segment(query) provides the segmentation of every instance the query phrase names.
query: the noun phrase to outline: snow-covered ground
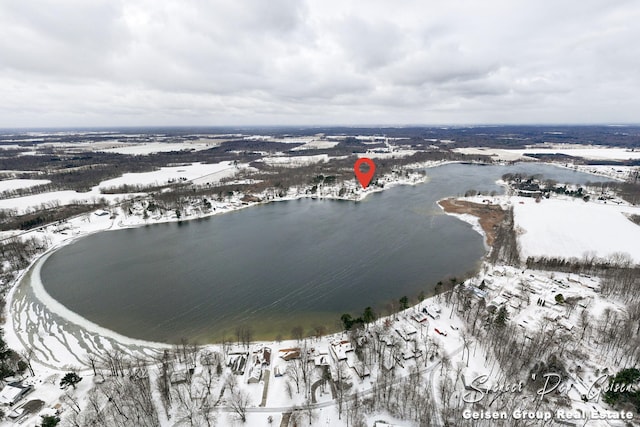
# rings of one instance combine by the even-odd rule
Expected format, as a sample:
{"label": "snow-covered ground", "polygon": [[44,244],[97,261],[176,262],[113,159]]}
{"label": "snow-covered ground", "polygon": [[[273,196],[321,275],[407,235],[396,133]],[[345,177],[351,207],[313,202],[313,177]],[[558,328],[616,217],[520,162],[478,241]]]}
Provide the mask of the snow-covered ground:
{"label": "snow-covered ground", "polygon": [[152,172],[136,173],[126,173],[119,177],[101,182],[97,188],[103,188],[116,187],[126,185],[159,186],[182,181],[191,181],[207,177],[213,175],[219,175],[219,179],[224,176],[232,176],[237,169],[232,162],[219,162],[221,163],[209,164],[196,163],[181,166],[169,167],[164,167]]}
{"label": "snow-covered ground", "polygon": [[224,141],[219,139],[199,139],[201,140],[178,142],[160,142],[138,143],[125,143],[119,144],[115,147],[100,149],[100,151],[108,152],[131,155],[145,155],[159,152],[182,151],[197,151],[209,149],[219,146]]}
{"label": "snow-covered ground", "polygon": [[640,150],[633,151],[625,148],[569,148],[537,148],[534,147],[521,150],[508,150],[525,156],[529,154],[546,154],[550,155],[555,154],[564,154],[570,156],[579,157],[596,160],[619,160],[640,159]]}
{"label": "snow-covered ground", "polygon": [[[615,253],[628,253],[636,263],[640,263],[640,227],[631,221],[626,215],[640,215],[640,207],[599,201],[585,202],[579,198],[561,196],[548,199],[542,198],[539,204],[532,198],[513,196],[476,196],[463,199],[481,204],[488,200],[494,204],[500,204],[504,208],[513,207],[516,231],[520,248],[520,253],[523,260],[530,256],[535,257],[583,258],[585,254],[595,255],[599,258],[605,258]],[[472,225],[474,230],[482,234],[482,230],[479,226],[477,217],[464,214],[451,214]]]}
{"label": "snow-covered ground", "polygon": [[319,154],[321,155],[303,156],[273,156],[265,157],[259,160],[269,165],[289,167],[298,167],[311,164],[318,163],[325,163],[329,161],[329,156],[326,154]]}
{"label": "snow-covered ground", "polygon": [[640,167],[634,166],[622,166],[600,165],[571,165],[570,167],[581,172],[602,176],[610,177],[618,181],[623,181],[627,180],[632,172],[640,171]]}
{"label": "snow-covered ground", "polygon": [[315,149],[322,149],[333,148],[341,142],[338,140],[331,140],[313,139],[306,142],[302,145],[293,148],[292,151],[299,151]]}
{"label": "snow-covered ground", "polygon": [[115,195],[101,194],[97,187],[88,192],[82,193],[69,190],[50,192],[43,193],[14,198],[4,199],[0,199],[0,209],[15,209],[19,215],[33,210],[43,205],[50,206],[48,207],[67,205],[77,203],[84,203],[96,201],[102,198],[108,201],[117,201],[123,198],[123,195]]}
{"label": "snow-covered ground", "polygon": [[416,153],[416,150],[401,149],[403,150],[397,150],[386,152],[377,152],[357,153],[358,157],[365,157],[373,159],[401,158],[408,157]]}
{"label": "snow-covered ground", "polygon": [[527,156],[530,154],[545,154],[550,155],[557,154],[561,154],[595,160],[619,160],[640,159],[640,150],[632,150],[624,148],[616,148],[597,146],[589,146],[587,147],[579,145],[561,145],[555,146],[543,145],[541,146],[532,146],[525,149],[502,149],[483,147],[468,147],[455,149],[452,151],[470,155],[489,155],[494,157],[499,160],[509,161],[530,160],[535,158]]}
{"label": "snow-covered ground", "polygon": [[[125,184],[146,186],[153,185],[164,185],[172,182],[177,183],[183,179],[198,184],[219,182],[223,178],[234,176],[242,168],[247,168],[246,164],[233,165],[228,162],[219,162],[221,163],[209,164],[195,163],[182,166],[160,168],[156,171],[140,173],[127,173],[120,177],[103,181],[88,192],[78,192],[69,190],[48,192],[38,194],[0,200],[0,209],[14,209],[21,214],[44,205],[59,206],[77,203],[94,202],[102,198],[110,203],[122,200],[130,196],[126,194],[102,194],[100,189],[104,189],[121,186]],[[20,180],[26,181],[47,183],[47,180]]]}
{"label": "snow-covered ground", "polygon": [[[14,289],[8,299],[7,310],[6,339],[11,348],[18,349],[29,346],[35,349],[34,366],[37,375],[25,381],[36,385],[36,389],[27,399],[42,399],[49,408],[59,402],[63,393],[58,386],[61,376],[71,368],[78,368],[85,379],[75,393],[85,399],[93,377],[86,360],[87,351],[119,348],[133,357],[152,357],[162,345],[129,340],[99,329],[82,319],[61,315],[63,310],[51,303],[38,287],[24,283]],[[556,255],[549,252],[558,245],[558,239],[567,240],[566,254],[559,255],[581,257],[585,251],[595,250],[602,257],[609,249],[619,253],[625,247],[636,260],[640,259],[639,248],[621,246],[621,241],[640,242],[640,228],[624,217],[623,212],[640,214],[638,208],[593,202],[586,203],[579,199],[550,199],[537,203],[532,199],[505,196],[491,199],[499,203],[511,203],[514,207],[517,225],[523,232],[519,237],[523,252],[540,251],[544,256]],[[609,304],[587,290],[598,284],[594,281],[556,273],[525,271],[513,268],[488,266],[478,277],[471,279],[475,285],[487,278],[490,299],[513,292],[516,283],[539,281],[531,285],[545,298],[551,300],[557,288],[552,279],[563,281],[570,288],[561,288],[565,296],[580,295],[593,301],[594,314]],[[430,319],[422,326],[411,317],[436,300],[428,299],[421,304],[388,319],[394,327],[410,330],[414,327],[421,340],[430,337],[458,366],[465,359],[460,356],[463,323],[453,308],[447,308],[440,319]],[[246,425],[267,425],[267,417],[272,416],[277,426],[283,413],[294,403],[302,403],[301,395],[296,395],[293,400],[287,398],[283,378],[276,378],[271,368],[265,408],[259,407],[265,383],[247,384],[249,370],[238,378],[239,386],[249,393],[251,401]],[[88,233],[129,226],[177,219],[167,217],[151,218],[147,220],[134,216],[125,217],[122,211],[116,210],[116,218],[88,214],[71,220],[64,231],[54,226],[33,234],[50,239],[53,245],[61,245]],[[537,324],[543,315],[559,310],[550,306],[546,311],[534,304],[524,305],[514,299],[514,306],[509,308],[513,321],[525,328]],[[344,418],[339,422],[335,402],[328,393],[319,396],[314,426],[344,425]],[[411,366],[419,366],[434,379],[440,359],[427,363],[421,359],[406,361],[406,367],[396,369],[397,381],[401,382]],[[272,368],[278,365],[284,367],[289,363],[277,358],[278,350],[299,345],[294,340],[279,343],[269,342],[257,344],[270,346],[274,353]],[[483,352],[474,348],[468,371],[475,373],[485,373],[487,369]],[[350,371],[355,387],[363,397],[371,388],[373,378],[362,380]],[[338,333],[313,342],[317,352],[327,352],[331,341],[345,336]],[[215,203],[217,213],[243,207],[237,197],[225,203]],[[227,411],[218,415],[218,425],[239,425],[237,419]],[[359,199],[377,190],[371,187],[364,191],[354,183],[354,198]],[[373,414],[368,420],[382,419],[402,425],[411,425],[383,414]],[[320,196],[337,197],[337,188],[319,188]],[[388,177],[389,183],[416,183],[419,179]],[[571,394],[573,407],[588,407]],[[33,426],[39,417],[33,415],[23,425]],[[211,345],[204,349],[221,352],[220,346]],[[563,323],[568,327],[576,319],[569,316]],[[436,334],[436,329],[447,331],[447,337]],[[426,386],[437,389],[437,378]],[[173,425],[173,421],[164,419],[163,426]],[[465,221],[478,223],[467,216],[460,216]],[[301,194],[289,194],[287,198],[301,197]],[[385,319],[379,319],[378,325],[385,323]]]}
{"label": "snow-covered ground", "polygon": [[513,150],[500,149],[484,147],[466,147],[462,148],[457,148],[452,151],[468,155],[486,155],[494,157],[496,160],[513,161],[527,160],[527,158],[523,158],[522,154]]}
{"label": "snow-covered ground", "polygon": [[39,185],[47,184],[52,181],[41,179],[9,179],[7,180],[0,180],[0,192],[19,189],[27,188]]}
{"label": "snow-covered ground", "polygon": [[640,215],[640,207],[623,206],[611,203],[585,202],[580,199],[543,199],[539,204],[530,198],[521,198],[513,197],[512,201],[514,208],[515,219],[523,258],[530,256],[554,256],[568,258],[574,257],[581,258],[586,252],[595,253],[599,257],[606,257],[614,253],[628,253],[634,261],[640,263],[640,227],[628,219],[624,214]]}

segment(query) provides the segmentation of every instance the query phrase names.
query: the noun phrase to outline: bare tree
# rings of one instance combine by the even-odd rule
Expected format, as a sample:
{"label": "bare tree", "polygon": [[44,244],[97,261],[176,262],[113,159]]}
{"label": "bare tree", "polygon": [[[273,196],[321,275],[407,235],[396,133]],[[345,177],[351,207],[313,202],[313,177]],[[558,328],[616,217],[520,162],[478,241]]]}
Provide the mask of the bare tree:
{"label": "bare tree", "polygon": [[246,422],[246,410],[250,402],[250,398],[247,392],[241,389],[238,389],[231,393],[231,398],[229,402],[229,405],[233,411],[233,412],[237,414],[242,422]]}

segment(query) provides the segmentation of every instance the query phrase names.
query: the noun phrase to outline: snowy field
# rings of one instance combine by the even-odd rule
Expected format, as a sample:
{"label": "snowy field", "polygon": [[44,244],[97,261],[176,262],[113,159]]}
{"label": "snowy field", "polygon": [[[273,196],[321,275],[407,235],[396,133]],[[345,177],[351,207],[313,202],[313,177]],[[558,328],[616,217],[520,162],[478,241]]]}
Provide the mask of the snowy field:
{"label": "snowy field", "polygon": [[511,150],[497,149],[485,147],[467,147],[463,148],[457,148],[452,150],[452,151],[467,155],[486,155],[494,157],[496,160],[513,161],[524,160],[522,154]]}
{"label": "snowy field", "polygon": [[628,166],[595,165],[572,165],[571,168],[579,171],[596,175],[602,176],[606,176],[612,178],[616,180],[624,181],[628,179],[632,172],[639,169],[638,167]]}
{"label": "snowy field", "polygon": [[578,145],[564,145],[555,147],[544,146],[539,148],[534,146],[524,149],[500,149],[484,147],[467,147],[454,149],[453,151],[464,154],[471,155],[488,155],[500,160],[509,161],[530,160],[535,158],[527,156],[531,154],[544,154],[548,155],[559,154],[596,160],[619,160],[640,159],[640,150],[631,151],[625,148],[608,148],[593,146],[586,147]]}
{"label": "snowy field", "polygon": [[15,209],[18,214],[26,213],[44,205],[51,207],[96,201],[102,198],[108,201],[116,201],[122,199],[124,195],[112,195],[102,194],[95,188],[88,192],[81,193],[69,190],[49,192],[15,198],[4,199],[0,200],[0,210],[5,209]]}
{"label": "snowy field", "polygon": [[640,227],[629,220],[623,213],[640,215],[640,207],[633,207],[591,202],[586,203],[579,199],[550,199],[537,203],[531,198],[511,198],[514,208],[516,225],[521,233],[519,237],[523,258],[530,256],[555,256],[568,258],[573,257],[581,258],[587,252],[595,253],[602,258],[617,252],[627,252],[636,262],[640,262]]}
{"label": "snowy field", "polygon": [[[205,184],[209,182],[216,182],[223,178],[233,176],[240,169],[247,165],[241,164],[237,167],[227,161],[214,164],[206,164],[196,163],[182,166],[162,168],[156,171],[141,173],[127,173],[120,177],[104,181],[87,192],[82,193],[69,190],[48,192],[20,197],[0,200],[0,209],[15,209],[20,214],[30,211],[43,205],[54,206],[59,206],[77,203],[95,202],[102,198],[111,203],[119,201],[128,196],[124,194],[101,194],[100,189],[121,186],[125,184],[132,185],[164,185],[171,182],[178,182],[182,178],[197,184]],[[27,181],[47,184],[48,180],[8,180],[12,181]],[[0,181],[0,192],[4,181]]]}
{"label": "snowy field", "polygon": [[202,139],[197,141],[166,143],[162,142],[140,143],[131,143],[121,144],[117,147],[102,149],[99,151],[131,155],[144,155],[161,152],[182,151],[188,150],[191,151],[198,151],[213,148],[219,146],[224,140]]}
{"label": "snowy field", "polygon": [[522,150],[507,150],[525,156],[529,154],[545,154],[549,155],[556,154],[564,154],[570,156],[579,157],[596,160],[619,160],[640,159],[640,150],[633,151],[623,148],[530,148]]}
{"label": "snowy field", "polygon": [[47,184],[52,182],[48,180],[32,179],[10,179],[0,181],[0,192],[13,190],[27,188],[39,185]]}
{"label": "snowy field", "polygon": [[357,153],[357,157],[365,157],[373,159],[383,159],[396,158],[400,158],[409,157],[417,152],[414,150],[397,150],[390,152],[377,152]]}
{"label": "snowy field", "polygon": [[222,162],[214,164],[208,164],[196,163],[189,165],[170,167],[163,167],[156,171],[140,173],[126,173],[119,177],[101,182],[98,187],[103,188],[116,187],[124,185],[141,185],[145,186],[158,185],[165,185],[169,183],[176,183],[181,180],[188,181],[220,173],[224,171],[230,172],[234,172],[236,169],[232,163],[226,162]]}
{"label": "snowy field", "polygon": [[317,163],[326,162],[329,160],[329,156],[326,154],[320,154],[322,155],[304,156],[298,156],[292,157],[288,156],[270,157],[265,157],[260,160],[269,165],[273,166],[296,167]]}
{"label": "snowy field", "polygon": [[313,139],[300,146],[293,148],[292,151],[298,151],[314,149],[324,149],[333,148],[341,142],[337,140],[323,140]]}

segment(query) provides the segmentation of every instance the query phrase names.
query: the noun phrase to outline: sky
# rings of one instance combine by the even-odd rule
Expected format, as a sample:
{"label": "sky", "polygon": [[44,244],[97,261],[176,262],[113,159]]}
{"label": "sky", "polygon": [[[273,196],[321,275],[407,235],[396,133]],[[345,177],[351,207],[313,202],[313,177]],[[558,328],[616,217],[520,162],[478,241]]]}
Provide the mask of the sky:
{"label": "sky", "polygon": [[504,124],[597,124],[640,123],[640,2],[633,0],[449,0],[360,0],[125,0],[10,0],[0,2],[0,127],[168,126]]}

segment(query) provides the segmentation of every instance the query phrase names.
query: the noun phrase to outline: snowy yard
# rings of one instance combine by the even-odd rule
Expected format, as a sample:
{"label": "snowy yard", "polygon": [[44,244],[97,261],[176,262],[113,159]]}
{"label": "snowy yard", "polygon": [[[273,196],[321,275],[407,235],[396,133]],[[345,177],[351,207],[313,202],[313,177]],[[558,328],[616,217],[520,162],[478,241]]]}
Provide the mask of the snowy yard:
{"label": "snowy yard", "polygon": [[586,203],[578,199],[543,199],[539,204],[530,198],[512,198],[517,230],[522,232],[519,237],[523,258],[530,256],[538,257],[542,256],[571,257],[581,258],[586,252],[595,253],[599,257],[606,257],[617,252],[627,252],[636,262],[640,262],[640,227],[629,220],[623,213],[640,214],[640,208],[592,202]]}

